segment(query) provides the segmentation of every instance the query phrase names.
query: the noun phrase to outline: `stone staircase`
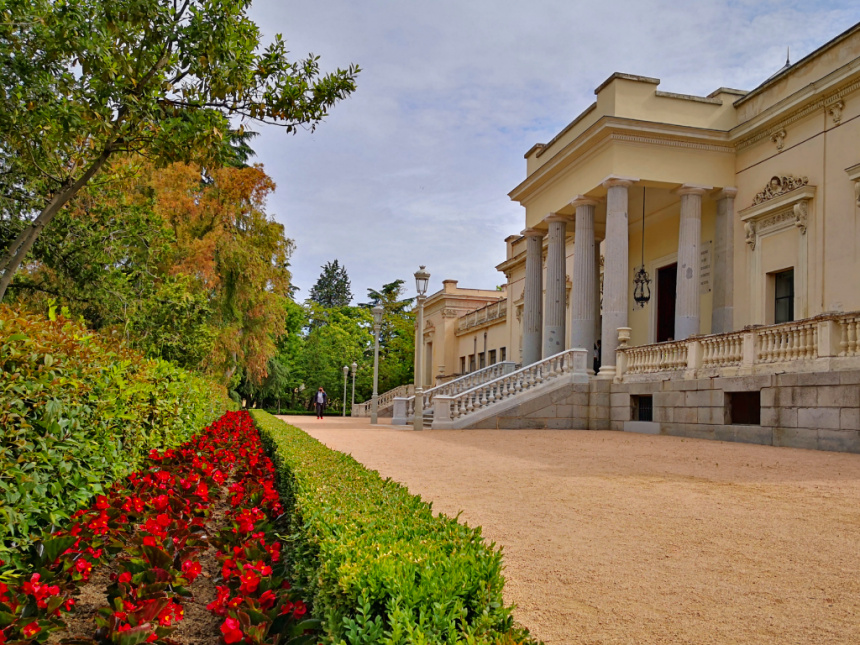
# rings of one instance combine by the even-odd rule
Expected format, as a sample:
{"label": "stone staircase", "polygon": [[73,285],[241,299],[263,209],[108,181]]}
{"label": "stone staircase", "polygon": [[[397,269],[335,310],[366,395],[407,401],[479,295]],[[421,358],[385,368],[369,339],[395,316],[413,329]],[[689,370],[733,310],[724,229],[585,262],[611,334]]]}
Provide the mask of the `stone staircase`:
{"label": "stone staircase", "polygon": [[[588,363],[589,353],[584,349],[569,349],[520,369],[511,369],[512,363],[494,372],[485,369],[462,378],[424,392],[423,414],[425,426],[434,429],[454,429],[470,427],[510,411],[518,406],[549,396],[574,384],[589,382]],[[404,425],[413,421],[415,410],[415,396],[395,399],[393,425]]]}
{"label": "stone staircase", "polygon": [[589,383],[588,362],[589,353],[584,349],[569,349],[517,370],[453,395],[436,395],[433,400],[433,410],[432,429],[454,429],[470,427],[502,414],[522,405],[544,397],[549,398],[556,392],[568,388],[575,383]]}
{"label": "stone staircase", "polygon": [[[502,361],[424,391],[422,408],[424,415],[425,425],[429,428],[433,414],[433,401],[436,396],[452,396],[471,389],[510,373],[516,370],[516,364],[509,361]],[[392,425],[405,425],[413,421],[415,410],[415,395],[395,398]]]}

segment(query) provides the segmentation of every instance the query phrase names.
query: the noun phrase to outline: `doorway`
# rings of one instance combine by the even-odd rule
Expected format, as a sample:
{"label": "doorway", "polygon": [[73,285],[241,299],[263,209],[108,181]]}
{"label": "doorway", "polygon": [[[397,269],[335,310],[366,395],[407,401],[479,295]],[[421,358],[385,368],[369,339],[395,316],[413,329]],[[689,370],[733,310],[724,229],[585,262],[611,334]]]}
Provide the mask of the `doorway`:
{"label": "doorway", "polygon": [[657,269],[657,309],[656,342],[662,342],[675,339],[675,331],[676,286],[677,278],[677,262]]}

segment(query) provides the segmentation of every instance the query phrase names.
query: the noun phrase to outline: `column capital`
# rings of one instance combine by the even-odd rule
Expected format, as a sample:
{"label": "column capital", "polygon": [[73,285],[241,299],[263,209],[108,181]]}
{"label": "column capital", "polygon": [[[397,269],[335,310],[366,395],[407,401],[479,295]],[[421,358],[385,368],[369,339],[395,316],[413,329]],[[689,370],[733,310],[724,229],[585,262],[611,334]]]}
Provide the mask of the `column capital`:
{"label": "column capital", "polygon": [[608,175],[601,183],[602,187],[608,188],[620,186],[626,188],[639,181],[639,178],[625,177],[614,175]]}
{"label": "column capital", "polygon": [[598,199],[579,194],[569,204],[575,208],[581,206],[596,206],[602,201]]}
{"label": "column capital", "polygon": [[566,222],[570,221],[571,217],[563,214],[551,212],[544,217],[543,222],[549,223],[552,222]]}
{"label": "column capital", "polygon": [[688,195],[703,195],[714,188],[711,186],[705,186],[693,184],[684,184],[673,191],[673,192],[681,196]]}
{"label": "column capital", "polygon": [[722,189],[718,189],[714,194],[714,199],[720,199],[727,198],[734,199],[738,193],[738,189],[735,187],[723,187]]}
{"label": "column capital", "polygon": [[527,228],[520,232],[523,237],[541,237],[541,238],[545,236],[546,232],[539,229],[533,228]]}

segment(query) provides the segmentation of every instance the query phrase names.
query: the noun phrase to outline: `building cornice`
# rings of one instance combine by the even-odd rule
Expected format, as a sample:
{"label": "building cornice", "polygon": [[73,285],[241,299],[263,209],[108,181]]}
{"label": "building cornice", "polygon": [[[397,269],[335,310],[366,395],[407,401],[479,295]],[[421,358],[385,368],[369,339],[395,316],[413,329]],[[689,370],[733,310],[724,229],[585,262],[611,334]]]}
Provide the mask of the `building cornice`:
{"label": "building cornice", "polygon": [[759,114],[732,129],[729,136],[735,144],[738,151],[746,149],[762,140],[771,139],[797,122],[816,112],[835,106],[846,96],[860,89],[860,57],[819,80],[810,84],[768,108]]}
{"label": "building cornice", "polygon": [[603,116],[578,137],[556,152],[554,156],[533,172],[509,193],[509,197],[515,201],[521,202],[531,196],[563,170],[568,170],[574,164],[582,160],[591,150],[614,141],[629,143],[690,149],[721,153],[734,153],[734,148],[729,142],[727,131],[664,123],[652,122],[613,116]]}

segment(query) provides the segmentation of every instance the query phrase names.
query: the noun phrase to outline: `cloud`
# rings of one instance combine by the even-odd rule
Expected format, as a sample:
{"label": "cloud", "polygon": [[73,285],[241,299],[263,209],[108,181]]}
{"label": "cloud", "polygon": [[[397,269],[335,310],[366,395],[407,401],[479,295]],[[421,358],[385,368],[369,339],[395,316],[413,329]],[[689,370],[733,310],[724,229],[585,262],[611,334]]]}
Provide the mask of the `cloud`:
{"label": "cloud", "polygon": [[310,2],[257,0],[251,14],[269,37],[282,32],[295,58],[319,53],[323,69],[342,68],[355,61],[363,68],[355,94],[337,106],[315,132],[289,136],[268,126],[254,143],[259,159],[279,186],[268,207],[297,243],[292,265],[295,282],[306,296],[325,262],[336,258],[347,267],[358,301],[371,289],[400,277],[412,285],[411,274],[423,263],[432,274],[431,289],[440,288],[442,279],[457,278],[464,287],[491,288],[505,280],[493,267],[504,259],[504,237],[524,228],[522,208],[508,200],[507,193],[525,177],[524,153],[535,143],[547,141],[594,100],[593,89],[615,70],[658,77],[663,90],[704,95],[721,86],[751,89],[783,66],[786,46],[790,46],[794,62],[860,20],[860,7],[853,2],[810,2],[755,0],[711,1],[619,0],[615,2],[534,0],[528,3],[508,0],[430,1],[379,0]]}

